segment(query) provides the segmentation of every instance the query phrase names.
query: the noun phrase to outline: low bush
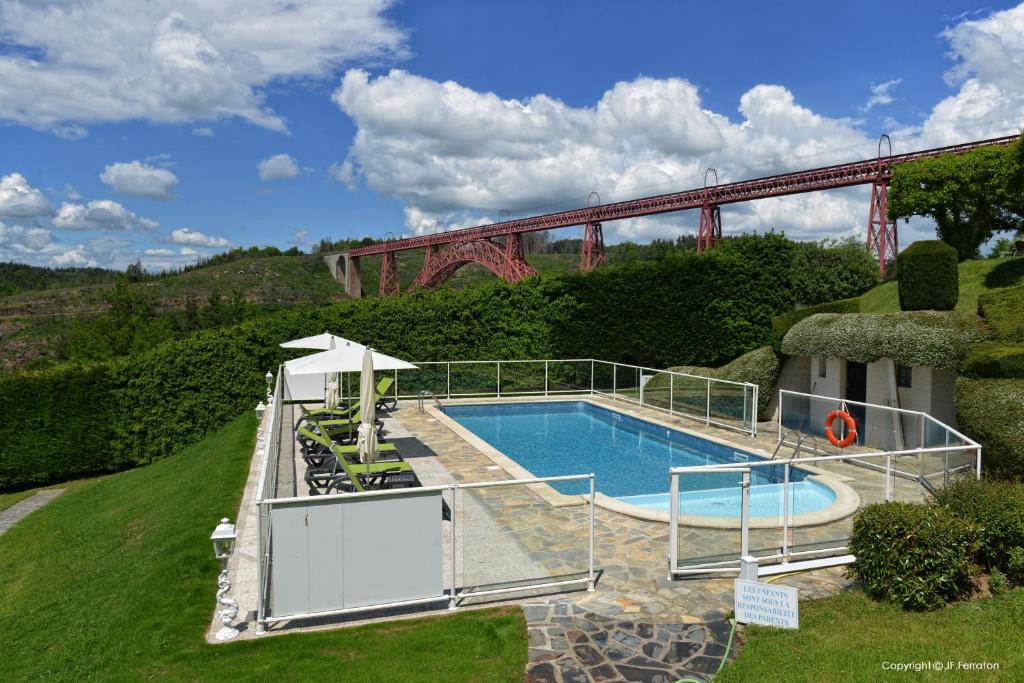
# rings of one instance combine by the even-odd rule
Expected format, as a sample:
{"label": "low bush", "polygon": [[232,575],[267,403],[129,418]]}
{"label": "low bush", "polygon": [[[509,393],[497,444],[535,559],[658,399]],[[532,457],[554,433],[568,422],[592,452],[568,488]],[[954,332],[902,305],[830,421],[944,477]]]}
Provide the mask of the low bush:
{"label": "low bush", "polygon": [[1007,575],[1011,582],[1018,586],[1024,586],[1024,547],[1018,547],[1011,550],[1007,566]]}
{"label": "low bush", "polygon": [[958,518],[944,507],[925,504],[888,502],[866,506],[855,516],[849,547],[856,560],[847,570],[850,576],[863,583],[867,592],[873,597],[897,603],[908,609],[935,609],[968,593],[975,570],[973,559],[977,546],[977,530],[970,522]]}
{"label": "low bush", "polygon": [[983,466],[986,472],[1005,478],[1016,479],[1024,478],[1024,408],[1024,379],[971,379],[962,377],[957,380],[954,397],[959,426],[966,435],[983,445]]}
{"label": "low bush", "polygon": [[873,314],[840,314],[824,313],[811,316],[794,325],[783,339],[781,350],[784,354],[811,357],[837,358],[858,362],[872,362],[884,357],[891,358],[896,364],[959,370],[968,352],[985,338],[985,333],[976,317],[953,312],[916,311],[908,312]]}
{"label": "low bush", "polygon": [[990,573],[989,582],[989,587],[992,594],[997,595],[1004,593],[1012,587],[1006,574],[995,568],[993,568]]}
{"label": "low bush", "polygon": [[979,345],[972,349],[965,361],[963,375],[974,378],[1024,378],[1024,343],[991,342]]}
{"label": "low bush", "polygon": [[980,295],[978,301],[978,313],[983,316],[995,335],[999,338],[1013,341],[1024,342],[1024,315],[1020,312],[1024,311],[1024,285],[1013,287]]}
{"label": "low bush", "polygon": [[829,302],[797,309],[772,318],[773,346],[776,351],[780,351],[784,337],[793,326],[806,318],[819,313],[830,313],[843,314],[860,312],[860,297]]}
{"label": "low bush", "polygon": [[962,477],[954,480],[936,491],[934,495],[935,502],[959,517],[973,523],[978,530],[979,545],[976,559],[978,564],[1008,572],[1011,553],[1015,548],[1024,546],[1024,484],[991,479],[978,480],[973,477]]}
{"label": "low bush", "polygon": [[896,263],[900,306],[903,311],[934,310],[946,311],[955,309],[959,296],[958,258],[956,249],[939,240],[917,241],[898,255]]}
{"label": "low bush", "polygon": [[863,240],[852,238],[841,240],[824,240],[820,242],[796,242],[794,290],[798,303],[807,306],[827,303],[858,296],[878,285],[880,281],[878,261],[864,248]]}

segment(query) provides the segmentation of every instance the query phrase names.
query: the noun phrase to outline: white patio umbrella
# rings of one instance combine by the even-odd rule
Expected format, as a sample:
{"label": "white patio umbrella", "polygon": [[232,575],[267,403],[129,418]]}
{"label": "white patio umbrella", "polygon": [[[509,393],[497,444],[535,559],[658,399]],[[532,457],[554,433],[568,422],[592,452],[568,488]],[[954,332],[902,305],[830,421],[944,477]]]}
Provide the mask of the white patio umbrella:
{"label": "white patio umbrella", "polygon": [[321,334],[288,341],[280,344],[281,347],[286,348],[324,350],[328,350],[332,348],[348,345],[363,346],[352,341],[331,333],[325,332]]}
{"label": "white patio umbrella", "polygon": [[[310,374],[318,374],[334,372],[358,372],[362,371],[364,353],[367,348],[354,343],[351,345],[339,346],[332,349],[294,359],[285,363],[289,373],[293,375]],[[373,369],[380,370],[418,369],[415,365],[403,360],[370,349],[372,356]]]}
{"label": "white patio umbrella", "polygon": [[368,347],[364,352],[360,384],[360,404],[362,419],[357,431],[357,449],[361,462],[366,463],[368,476],[370,472],[370,463],[377,461],[379,451],[375,424],[375,405],[374,352]]}

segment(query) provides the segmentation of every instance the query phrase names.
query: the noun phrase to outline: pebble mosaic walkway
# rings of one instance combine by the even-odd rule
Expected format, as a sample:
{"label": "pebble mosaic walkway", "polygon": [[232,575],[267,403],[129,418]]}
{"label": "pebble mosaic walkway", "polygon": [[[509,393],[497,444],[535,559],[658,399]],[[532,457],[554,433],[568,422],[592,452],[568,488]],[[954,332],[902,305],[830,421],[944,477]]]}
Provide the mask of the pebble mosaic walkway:
{"label": "pebble mosaic walkway", "polygon": [[2,535],[17,523],[33,512],[47,504],[63,493],[63,489],[51,489],[38,492],[32,496],[25,499],[0,512],[0,535]]}

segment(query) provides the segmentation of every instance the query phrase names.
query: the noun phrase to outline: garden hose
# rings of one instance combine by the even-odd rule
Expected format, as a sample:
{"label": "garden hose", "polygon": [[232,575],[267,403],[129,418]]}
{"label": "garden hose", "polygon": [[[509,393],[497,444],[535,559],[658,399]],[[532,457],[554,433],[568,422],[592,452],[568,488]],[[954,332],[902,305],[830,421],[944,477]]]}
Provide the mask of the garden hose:
{"label": "garden hose", "polygon": [[[732,629],[731,629],[724,654],[715,675],[719,674],[724,666],[728,658],[737,625],[737,622],[733,621]],[[764,583],[770,583],[778,579],[802,573],[812,569],[804,569],[772,576],[765,580]],[[676,683],[702,683],[696,679],[688,678],[684,678],[676,681]]]}

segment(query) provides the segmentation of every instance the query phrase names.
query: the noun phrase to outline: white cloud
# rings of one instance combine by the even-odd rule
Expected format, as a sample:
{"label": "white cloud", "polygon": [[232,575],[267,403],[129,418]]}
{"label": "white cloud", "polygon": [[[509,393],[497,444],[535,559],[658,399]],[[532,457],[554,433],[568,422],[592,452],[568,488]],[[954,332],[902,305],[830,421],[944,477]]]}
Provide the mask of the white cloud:
{"label": "white cloud", "polygon": [[328,169],[328,173],[330,178],[351,190],[355,189],[356,185],[356,173],[351,160],[347,159],[343,161],[331,164]]}
{"label": "white cloud", "polygon": [[238,117],[271,130],[286,130],[285,121],[266,106],[265,87],[281,80],[325,77],[341,64],[394,58],[404,55],[405,34],[381,15],[393,4],[390,0],[312,0],[294,3],[277,0],[225,0],[213,3],[194,0],[157,0],[141,3],[130,0],[88,0],[81,2],[0,2],[0,32],[9,48],[0,55],[0,119],[50,131],[66,137],[80,137],[91,123],[143,119],[163,123]]}
{"label": "white cloud", "polygon": [[38,218],[52,213],[52,207],[42,192],[31,186],[23,175],[17,172],[0,177],[0,218],[14,219],[18,220]]}
{"label": "white cloud", "polygon": [[206,127],[198,127],[192,129],[192,135],[199,137],[213,137],[215,134],[212,128]]}
{"label": "white cloud", "polygon": [[176,252],[170,249],[162,248],[148,248],[143,251],[143,255],[150,256],[170,256],[175,254]]}
{"label": "white cloud", "polygon": [[896,87],[902,83],[902,79],[894,79],[878,83],[872,83],[870,89],[871,95],[861,110],[866,112],[877,106],[883,106],[892,103],[894,99],[892,92]]}
{"label": "white cloud", "polygon": [[[374,79],[362,70],[349,70],[332,98],[359,126],[346,160],[331,167],[332,175],[343,182],[359,178],[373,190],[404,201],[407,229],[429,233],[438,218],[461,224],[466,216],[488,217],[483,222],[493,221],[502,207],[520,215],[584,205],[591,190],[599,191],[603,202],[701,186],[706,167],[715,166],[722,182],[827,164],[873,154],[874,142],[849,120],[824,117],[798,104],[786,87],[759,84],[740,97],[738,123],[703,106],[697,87],[685,80],[641,78],[615,84],[591,107],[574,107],[542,94],[523,100],[504,100],[492,93],[481,93],[452,82],[441,83],[397,70]],[[824,193],[812,203],[792,198],[781,199],[770,209],[747,205],[728,208],[726,231],[747,227],[785,229],[797,237],[814,237],[826,230],[848,230],[866,220],[867,202],[851,216],[843,215],[849,201],[843,193]],[[610,239],[638,239],[696,230],[697,215],[683,214],[672,219],[654,218],[609,223],[604,229]]]}
{"label": "white cloud", "polygon": [[986,17],[964,21],[946,29],[942,35],[949,43],[954,66],[946,74],[947,84],[960,87],[958,91],[937,104],[923,125],[924,131],[937,144],[950,144],[965,140],[1016,133],[1024,126],[1024,4],[1005,11],[993,13]]}
{"label": "white cloud", "polygon": [[257,167],[260,179],[264,181],[269,181],[293,178],[299,175],[300,170],[296,160],[288,154],[278,154],[260,161]]}
{"label": "white cloud", "polygon": [[100,180],[105,184],[120,193],[133,196],[160,199],[172,199],[171,191],[179,182],[175,174],[165,168],[159,168],[136,161],[120,162],[108,165],[100,175]]}
{"label": "white cloud", "polygon": [[158,226],[158,222],[138,216],[120,204],[110,200],[97,200],[82,204],[64,202],[53,221],[55,227],[70,230],[96,230],[109,231],[150,230]]}
{"label": "white cloud", "polygon": [[181,228],[172,231],[169,241],[173,243],[214,248],[231,246],[231,242],[223,237],[207,235],[202,232],[188,228]]}
{"label": "white cloud", "polygon": [[[51,231],[43,228],[14,225],[7,225],[0,221],[0,255],[9,254],[36,254],[49,252],[54,245]],[[0,260],[7,260],[8,256],[4,255]]]}
{"label": "white cloud", "polygon": [[53,256],[51,259],[51,265],[66,267],[97,267],[100,263],[86,254],[88,248],[84,245],[77,245]]}

